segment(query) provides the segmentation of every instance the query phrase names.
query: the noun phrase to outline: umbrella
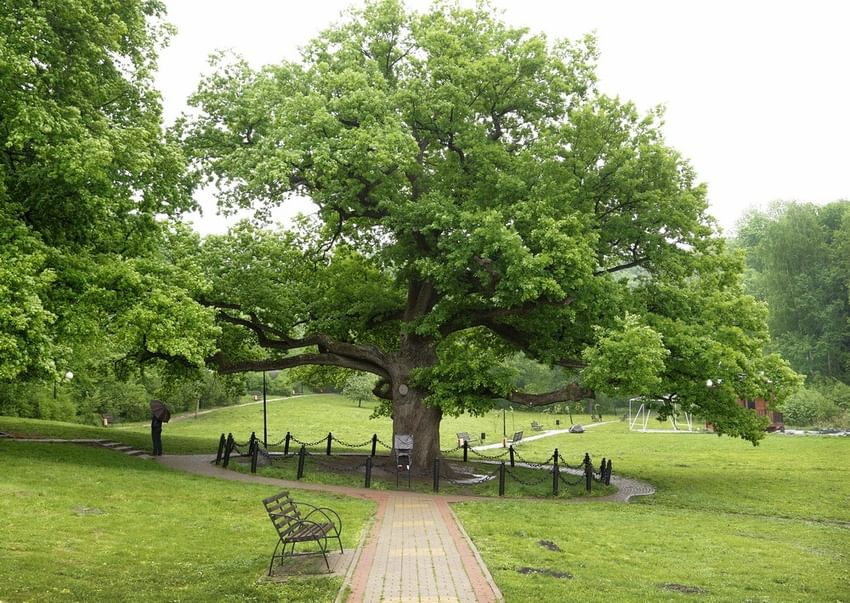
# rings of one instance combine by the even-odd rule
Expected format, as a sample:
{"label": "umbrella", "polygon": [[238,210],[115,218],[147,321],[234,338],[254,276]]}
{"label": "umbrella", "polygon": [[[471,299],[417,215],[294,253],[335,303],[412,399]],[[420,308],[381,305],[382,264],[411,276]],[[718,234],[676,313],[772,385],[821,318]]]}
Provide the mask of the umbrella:
{"label": "umbrella", "polygon": [[150,403],[150,408],[153,416],[163,422],[168,422],[171,416],[171,412],[167,406],[159,400],[153,399]]}

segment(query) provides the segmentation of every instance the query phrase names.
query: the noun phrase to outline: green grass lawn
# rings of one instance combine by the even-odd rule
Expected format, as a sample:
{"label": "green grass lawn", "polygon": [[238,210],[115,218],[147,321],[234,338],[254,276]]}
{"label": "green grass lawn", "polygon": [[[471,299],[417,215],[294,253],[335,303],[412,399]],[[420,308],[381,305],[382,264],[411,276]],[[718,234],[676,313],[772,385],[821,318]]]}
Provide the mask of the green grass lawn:
{"label": "green grass lawn", "polygon": [[[542,462],[556,449],[572,464],[589,452],[595,461],[612,457],[615,474],[644,479],[657,487],[657,494],[626,505],[609,503],[571,504],[549,500],[495,500],[457,504],[455,509],[509,603],[548,601],[850,601],[850,438],[769,435],[757,448],[746,442],[706,434],[629,433],[627,423],[615,422],[576,434],[564,434],[519,445],[522,458]],[[93,448],[0,442],[4,463],[0,477],[0,506],[7,525],[0,547],[5,562],[0,564],[0,601],[175,600],[280,600],[331,601],[339,582],[318,580],[283,586],[258,583],[274,541],[259,501],[269,488],[224,483],[172,473],[153,464]],[[369,420],[371,410],[336,396],[307,396],[271,401],[268,408],[269,440],[276,443],[288,430],[300,439],[316,440],[330,432],[344,441],[362,442],[375,433],[388,442],[392,428],[388,419]],[[215,452],[220,433],[231,432],[242,442],[254,431],[262,435],[262,405],[249,405],[171,421],[163,432],[166,452]],[[148,424],[91,428],[0,417],[0,431],[83,437],[103,437],[148,447]],[[454,448],[456,431],[502,437],[501,412],[481,417],[446,418],[442,427],[442,448]],[[531,434],[532,419],[553,427],[555,417],[543,413],[505,413],[506,429]],[[347,509],[347,526],[362,525],[371,510],[367,503],[337,499],[331,504]],[[166,515],[165,523],[151,524],[151,511]],[[576,422],[589,423],[589,417],[574,417]]]}
{"label": "green grass lawn", "polygon": [[[509,602],[556,601],[675,601],[679,600],[777,602],[796,601],[850,601],[850,439],[769,435],[757,448],[743,441],[703,434],[629,433],[626,424],[617,423],[575,434],[528,443],[522,450],[530,455],[543,454],[555,444],[563,451],[589,451],[592,455],[613,457],[614,472],[650,481],[659,491],[630,505],[563,505],[545,501],[528,504],[523,502],[465,503],[454,507]],[[563,551],[553,552],[540,545],[541,540],[553,542]],[[570,573],[572,578],[556,577],[546,572]],[[523,568],[543,570],[522,575]]]}
{"label": "green grass lawn", "polygon": [[[3,459],[0,481],[0,515],[3,519],[3,534],[0,539],[0,601],[91,602],[210,601],[332,601],[342,583],[340,578],[318,578],[282,584],[262,582],[277,537],[260,500],[276,492],[274,487],[196,477],[172,471],[148,460],[133,458],[103,449],[76,445],[0,441],[0,453]],[[343,544],[351,549],[375,506],[371,503],[345,497],[293,491],[293,497],[336,508],[344,520]]]}

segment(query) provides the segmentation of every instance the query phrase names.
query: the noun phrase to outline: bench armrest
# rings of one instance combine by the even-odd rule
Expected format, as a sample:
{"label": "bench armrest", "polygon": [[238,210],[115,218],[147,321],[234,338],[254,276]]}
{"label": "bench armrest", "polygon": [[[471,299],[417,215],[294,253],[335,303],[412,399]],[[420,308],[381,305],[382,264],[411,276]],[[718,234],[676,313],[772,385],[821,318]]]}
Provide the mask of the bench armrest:
{"label": "bench armrest", "polygon": [[324,517],[327,522],[332,524],[337,532],[337,534],[341,533],[342,524],[341,519],[336,511],[326,507],[319,507],[306,503],[295,501],[292,502],[298,507],[307,507],[309,510],[306,514],[302,516],[304,520],[308,520],[308,518],[315,514],[318,514]]}

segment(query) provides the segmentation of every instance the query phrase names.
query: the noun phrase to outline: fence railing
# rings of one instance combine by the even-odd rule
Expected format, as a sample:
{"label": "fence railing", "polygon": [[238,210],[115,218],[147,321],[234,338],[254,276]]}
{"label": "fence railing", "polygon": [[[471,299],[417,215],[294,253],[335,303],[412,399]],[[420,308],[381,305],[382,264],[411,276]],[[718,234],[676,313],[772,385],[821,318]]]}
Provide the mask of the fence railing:
{"label": "fence railing", "polygon": [[[551,494],[558,497],[562,485],[574,487],[584,482],[586,491],[591,492],[593,483],[610,485],[612,470],[612,460],[604,458],[596,468],[587,452],[579,464],[572,465],[566,461],[556,447],[549,458],[541,462],[531,461],[525,458],[511,445],[501,453],[494,455],[486,455],[473,449],[465,441],[458,447],[440,452],[444,454],[463,450],[462,463],[468,463],[470,451],[478,457],[478,464],[495,466],[496,470],[491,473],[476,474],[474,478],[457,479],[445,475],[444,466],[449,459],[438,457],[434,459],[432,470],[432,490],[439,493],[442,483],[450,483],[456,486],[475,486],[498,478],[498,496],[505,496],[509,480],[526,487],[535,487],[551,479]],[[364,487],[371,488],[374,459],[378,445],[388,450],[392,449],[375,434],[369,439],[361,443],[354,444],[340,440],[331,433],[315,441],[301,441],[288,431],[283,439],[269,447],[283,446],[282,460],[297,458],[296,479],[300,481],[304,477],[307,457],[311,458],[317,465],[338,472],[343,468],[337,463],[329,463],[321,458],[333,456],[333,442],[337,442],[346,449],[370,448],[362,463],[349,466],[344,470],[355,473],[364,472]],[[256,473],[260,456],[271,463],[272,454],[252,432],[247,442],[241,443],[234,439],[232,433],[221,434],[215,464],[227,467],[234,452],[250,459],[250,472]],[[321,444],[324,455],[309,451],[308,447],[315,447]],[[291,442],[301,445],[297,453],[290,454]],[[534,470],[532,475],[516,471],[517,467]]]}

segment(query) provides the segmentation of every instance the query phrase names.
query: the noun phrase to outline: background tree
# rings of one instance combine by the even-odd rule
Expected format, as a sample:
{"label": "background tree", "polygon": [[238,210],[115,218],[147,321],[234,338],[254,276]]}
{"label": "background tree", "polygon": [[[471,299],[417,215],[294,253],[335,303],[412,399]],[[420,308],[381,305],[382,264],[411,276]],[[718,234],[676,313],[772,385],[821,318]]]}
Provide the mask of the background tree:
{"label": "background tree", "polygon": [[[70,368],[81,378],[85,377],[74,365],[95,357],[85,349],[96,345],[101,359],[107,363],[126,353],[128,337],[145,326],[144,316],[174,308],[182,290],[153,285],[154,278],[140,259],[159,251],[161,222],[193,206],[180,146],[166,139],[161,128],[160,97],[152,85],[157,49],[168,33],[161,21],[162,3],[151,0],[100,3],[47,0],[36,2],[8,0],[0,12],[0,399],[14,383],[54,382]],[[115,320],[118,315],[129,317],[135,307],[132,329],[118,337]],[[1,401],[8,410],[16,401],[7,396]]]}
{"label": "background tree", "polygon": [[358,407],[361,407],[363,401],[375,401],[375,395],[372,393],[375,387],[375,376],[365,373],[353,373],[346,381],[341,391],[342,395],[358,402]]}
{"label": "background tree", "polygon": [[791,397],[783,407],[786,423],[799,426],[813,425],[847,427],[850,421],[850,315],[850,202],[841,201],[823,205],[783,202],[774,204],[766,211],[752,211],[741,220],[733,243],[746,252],[747,270],[745,282],[748,290],[769,305],[769,325],[772,338],[771,348],[785,356],[795,369],[807,376],[806,388]]}
{"label": "background tree", "polygon": [[777,203],[766,212],[753,211],[741,221],[735,243],[746,251],[748,271],[747,285],[754,295],[767,302],[770,309],[768,322],[773,339],[773,345],[797,370],[810,376],[818,375],[838,379],[846,383],[850,378],[850,258],[850,202],[842,201],[821,206],[797,203]]}
{"label": "background tree", "polygon": [[[415,465],[425,468],[439,450],[439,421],[443,413],[484,412],[496,397],[532,407],[591,396],[588,386],[656,397],[667,413],[683,404],[700,411],[722,431],[757,441],[763,425],[734,403],[737,396],[763,395],[780,400],[797,379],[781,360],[762,355],[767,338],[764,308],[741,291],[741,260],[726,253],[706,213],[705,193],[687,162],[663,142],[658,111],[640,116],[632,105],[604,96],[595,89],[595,40],[556,43],[499,21],[485,5],[472,9],[440,4],[423,14],[408,13],[398,1],[369,3],[307,45],[299,62],[287,62],[255,71],[239,60],[217,59],[215,73],[203,81],[192,100],[198,115],[181,124],[181,133],[198,175],[217,185],[223,208],[254,207],[261,215],[296,194],[309,195],[319,210],[291,232],[260,230],[245,223],[228,234],[203,240],[198,251],[206,283],[195,299],[214,310],[221,333],[212,363],[225,372],[324,365],[369,372],[380,378],[375,394],[391,403],[394,432],[415,435]],[[519,392],[502,361],[520,352],[546,365],[585,371],[582,379],[549,392]]]}

